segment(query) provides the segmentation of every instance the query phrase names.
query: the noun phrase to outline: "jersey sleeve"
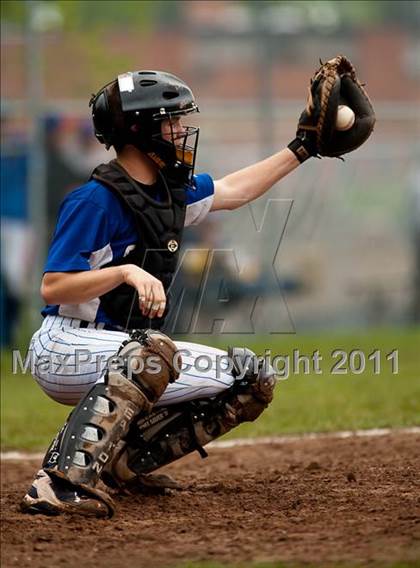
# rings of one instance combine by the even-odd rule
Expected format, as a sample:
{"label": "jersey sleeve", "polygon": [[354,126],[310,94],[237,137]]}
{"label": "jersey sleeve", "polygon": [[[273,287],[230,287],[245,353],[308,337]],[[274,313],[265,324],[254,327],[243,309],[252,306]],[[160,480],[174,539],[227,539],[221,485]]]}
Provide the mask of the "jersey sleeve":
{"label": "jersey sleeve", "polygon": [[187,204],[185,222],[185,226],[200,224],[210,211],[214,196],[214,183],[212,177],[208,174],[204,173],[193,176],[193,185],[186,188],[186,202]]}
{"label": "jersey sleeve", "polygon": [[59,272],[84,271],[96,268],[112,260],[112,253],[110,245],[111,236],[106,210],[87,199],[66,199],[60,209],[56,228],[45,265],[44,272]]}

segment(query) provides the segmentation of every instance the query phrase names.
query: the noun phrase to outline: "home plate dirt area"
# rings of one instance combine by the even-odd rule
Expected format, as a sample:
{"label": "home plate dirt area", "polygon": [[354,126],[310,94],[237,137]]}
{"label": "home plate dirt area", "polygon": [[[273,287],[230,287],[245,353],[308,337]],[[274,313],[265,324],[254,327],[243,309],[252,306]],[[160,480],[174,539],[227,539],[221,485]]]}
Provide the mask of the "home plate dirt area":
{"label": "home plate dirt area", "polygon": [[368,437],[297,439],[278,444],[267,443],[227,448],[210,448],[208,458],[203,460],[195,453],[164,469],[184,485],[186,489],[163,495],[124,496],[118,499],[118,512],[111,520],[94,520],[74,516],[46,517],[25,515],[19,512],[18,504],[39,464],[38,460],[4,461],[1,469],[2,567],[15,566],[35,568],[49,566],[159,567],[180,566],[188,562],[208,561],[249,566],[254,562],[310,563],[321,566],[336,564],[387,565],[398,561],[415,564],[420,560],[420,434],[396,432],[384,436]]}

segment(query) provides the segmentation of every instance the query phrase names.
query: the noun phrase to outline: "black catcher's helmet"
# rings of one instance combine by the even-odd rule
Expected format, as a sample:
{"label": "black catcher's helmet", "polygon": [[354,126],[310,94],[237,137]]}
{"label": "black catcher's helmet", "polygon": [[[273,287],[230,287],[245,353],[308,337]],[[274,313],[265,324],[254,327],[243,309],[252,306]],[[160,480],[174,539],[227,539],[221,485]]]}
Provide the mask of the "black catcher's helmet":
{"label": "black catcher's helmet", "polygon": [[190,88],[179,78],[169,73],[153,70],[130,72],[119,75],[117,79],[106,85],[96,94],[92,96],[89,104],[92,108],[92,115],[96,138],[108,148],[113,145],[117,150],[127,144],[131,144],[147,154],[162,168],[176,168],[181,176],[191,179],[194,169],[199,130],[195,127],[184,127],[185,132],[178,134],[172,133],[172,141],[163,140],[161,133],[161,121],[168,118],[170,126],[172,117],[182,116],[199,111]]}

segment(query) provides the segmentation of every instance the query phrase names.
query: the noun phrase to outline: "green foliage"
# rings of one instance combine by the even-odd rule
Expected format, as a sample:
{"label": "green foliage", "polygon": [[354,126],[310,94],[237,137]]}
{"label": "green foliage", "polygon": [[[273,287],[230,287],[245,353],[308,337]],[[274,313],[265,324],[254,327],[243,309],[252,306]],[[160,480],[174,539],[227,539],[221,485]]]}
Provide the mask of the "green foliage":
{"label": "green foliage", "polygon": [[[44,1],[32,2],[32,9],[55,8],[61,16],[63,29],[71,31],[81,31],[85,32],[96,29],[111,27],[129,29],[135,28],[136,30],[143,31],[151,27],[156,19],[162,14],[164,6],[168,3],[163,0],[121,0],[117,2],[100,0],[58,0],[56,1]],[[2,19],[15,24],[23,25],[28,15],[27,3],[21,0],[4,0],[2,4]]]}
{"label": "green foliage", "polygon": [[[31,0],[33,5],[37,4],[41,9],[46,6],[59,11],[63,21],[63,29],[84,32],[94,29],[102,29],[110,27],[143,31],[150,28],[157,21],[174,26],[182,17],[184,10],[188,10],[189,2],[173,0],[120,0],[116,1],[98,0],[43,0],[36,2]],[[315,12],[334,11],[343,25],[347,27],[356,27],[366,25],[375,26],[382,23],[400,23],[408,27],[418,26],[420,19],[420,3],[410,0],[343,0],[339,2],[331,0],[241,0],[243,5],[257,18],[260,14],[263,6],[291,6],[309,20]],[[20,0],[4,0],[1,4],[2,19],[18,25],[23,25],[27,16],[27,2]]]}
{"label": "green foliage", "polygon": [[6,20],[11,22],[15,24],[22,24],[25,20],[25,3],[20,0],[3,0],[1,3],[1,17],[2,21]]}
{"label": "green foliage", "polygon": [[[323,336],[274,336],[250,340],[245,336],[238,338],[221,337],[216,342],[220,346],[244,344],[262,354],[266,348],[272,348],[272,354],[291,355],[294,349],[299,349],[300,354],[311,355],[317,348],[324,358],[321,365],[324,374],[309,373],[291,374],[288,379],[279,382],[273,403],[255,423],[244,424],[230,433],[228,437],[254,436],[364,428],[409,426],[420,423],[420,394],[418,346],[420,342],[420,329],[406,330],[378,331],[367,334]],[[11,375],[11,358],[9,353],[2,358],[1,437],[3,448],[44,449],[70,411],[70,407],[59,405],[48,398],[29,375]],[[372,364],[367,362],[366,372],[362,374],[335,375],[329,372],[334,361],[329,354],[335,349],[351,350],[360,349],[367,355],[378,348],[383,353],[381,374],[374,374]],[[399,373],[394,375],[384,356],[395,349],[399,349]],[[201,343],[206,343],[206,338],[200,338]]]}
{"label": "green foliage", "polygon": [[[125,70],[150,66],[150,52],[140,46],[148,42],[144,39],[152,33],[155,26],[164,24],[169,18],[172,26],[176,23],[179,13],[179,4],[175,2],[166,2],[162,0],[144,1],[135,1],[121,0],[114,2],[99,0],[65,0],[29,2],[7,0],[2,5],[2,20],[6,25],[24,32],[28,29],[28,22],[31,18],[35,30],[50,37],[41,43],[46,84],[57,79],[52,73],[62,63],[59,58],[71,53],[72,60],[65,63],[77,64],[79,72],[74,75],[70,97],[82,93],[88,98],[89,94]],[[126,34],[131,45],[136,45],[137,37],[139,47],[131,49],[129,53],[120,47],[125,43],[118,40]],[[58,48],[51,47],[56,41]]]}
{"label": "green foliage", "polygon": [[140,1],[120,0],[117,2],[111,2],[100,0],[76,0],[78,1],[59,0],[57,4],[64,18],[65,28],[72,30],[78,30],[87,31],[93,28],[103,28],[108,26],[126,28],[135,28],[141,31],[150,27],[160,7],[161,2],[152,0]]}

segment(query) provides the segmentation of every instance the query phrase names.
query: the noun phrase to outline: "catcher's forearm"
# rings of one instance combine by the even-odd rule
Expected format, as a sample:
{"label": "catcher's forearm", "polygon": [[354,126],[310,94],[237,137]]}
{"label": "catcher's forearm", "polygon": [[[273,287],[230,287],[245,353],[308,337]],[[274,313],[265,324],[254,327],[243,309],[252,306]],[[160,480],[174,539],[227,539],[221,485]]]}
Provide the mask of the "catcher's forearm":
{"label": "catcher's forearm", "polygon": [[290,150],[287,148],[261,161],[244,168],[215,181],[215,187],[214,198],[211,210],[235,209],[258,198],[271,188],[275,184],[292,171],[299,165],[299,161]]}
{"label": "catcher's forearm", "polygon": [[67,273],[47,273],[44,275],[41,287],[41,294],[45,302],[50,305],[66,303],[67,304],[77,304],[89,301],[113,289],[124,282],[123,266],[116,267],[110,267],[99,270],[95,270]]}

